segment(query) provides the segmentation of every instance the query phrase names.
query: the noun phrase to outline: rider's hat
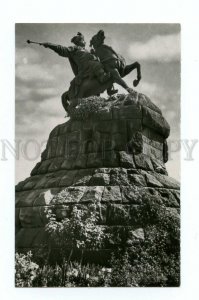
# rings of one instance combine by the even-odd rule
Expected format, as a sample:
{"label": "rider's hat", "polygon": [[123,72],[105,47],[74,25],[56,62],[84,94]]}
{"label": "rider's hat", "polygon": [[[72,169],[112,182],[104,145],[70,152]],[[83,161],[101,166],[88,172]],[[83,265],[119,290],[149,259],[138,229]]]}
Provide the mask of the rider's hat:
{"label": "rider's hat", "polygon": [[76,36],[74,36],[71,40],[72,43],[77,44],[79,43],[77,42],[84,42],[84,37],[79,31]]}

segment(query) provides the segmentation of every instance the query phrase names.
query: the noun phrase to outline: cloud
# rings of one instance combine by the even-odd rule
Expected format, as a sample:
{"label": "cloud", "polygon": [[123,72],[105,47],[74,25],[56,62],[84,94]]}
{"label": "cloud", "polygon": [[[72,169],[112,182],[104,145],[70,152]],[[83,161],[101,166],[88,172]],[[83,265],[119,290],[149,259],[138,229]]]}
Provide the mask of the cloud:
{"label": "cloud", "polygon": [[44,101],[40,102],[38,109],[39,112],[48,116],[61,117],[63,118],[65,114],[65,112],[62,106],[61,99],[61,97],[52,97],[54,98],[50,98]]}
{"label": "cloud", "polygon": [[64,90],[64,86],[65,84],[63,79],[65,74],[63,70],[63,65],[57,64],[52,62],[48,63],[42,61],[41,57],[39,58],[36,50],[23,48],[21,49],[17,49],[16,54],[16,90],[15,94],[16,100],[16,136],[24,138],[29,138],[33,137],[39,138],[43,137],[48,138],[49,130],[57,125],[57,122],[61,123],[65,121],[64,117],[65,113],[61,104],[61,95]]}
{"label": "cloud", "polygon": [[39,64],[26,64],[22,65],[22,64],[16,66],[16,77],[21,80],[25,82],[36,81],[53,81],[54,79],[54,74],[51,72],[46,68]]}
{"label": "cloud", "polygon": [[166,167],[169,175],[170,176],[174,178],[179,181],[180,181],[180,164],[181,166],[180,161],[180,151],[179,151],[175,153],[172,153],[172,160],[170,160],[166,163]]}
{"label": "cloud", "polygon": [[60,78],[63,78],[63,73],[62,66],[55,64],[51,64],[43,62],[37,51],[33,49],[29,48],[21,48],[16,50],[16,89],[15,91],[16,101],[23,101],[21,100],[30,101],[35,101],[39,102],[55,96],[58,94],[58,90]]}
{"label": "cloud", "polygon": [[147,95],[147,96],[152,97],[158,93],[159,91],[160,93],[160,87],[156,86],[158,85],[154,83],[150,83],[145,81],[141,81],[139,84],[138,88],[136,89],[140,92]]}
{"label": "cloud", "polygon": [[34,101],[24,101],[22,105],[16,107],[16,132],[17,136],[29,136],[29,137],[37,135],[43,135],[46,137],[48,136],[50,128],[54,128],[57,124],[65,122],[67,120],[63,117],[65,116],[65,112],[62,106],[60,98],[55,97],[39,102],[35,103]]}
{"label": "cloud", "polygon": [[45,83],[55,81],[57,77],[60,77],[63,72],[63,69],[61,64],[56,64],[49,61],[50,62],[43,61],[41,53],[36,51],[35,49],[34,49],[26,47],[22,48],[16,48],[16,55],[15,59],[16,67],[15,71],[16,77],[17,79],[26,84],[31,82],[33,84],[37,81],[41,86],[41,82]]}
{"label": "cloud", "polygon": [[56,96],[60,98],[60,97],[56,88],[52,87],[47,87],[37,88],[35,85],[31,87],[27,87],[19,85],[19,86],[16,87],[15,95],[16,101],[24,101],[31,102],[29,101],[41,102],[47,99],[48,99],[52,98]]}
{"label": "cloud", "polygon": [[32,48],[28,47],[25,47],[21,48],[16,48],[15,63],[16,65],[23,64],[32,64],[39,63],[41,60],[41,56],[38,51]]}
{"label": "cloud", "polygon": [[157,35],[145,42],[136,42],[131,44],[129,48],[129,53],[130,57],[137,60],[158,61],[164,62],[179,61],[180,57],[180,34],[172,34],[168,35]]}
{"label": "cloud", "polygon": [[22,86],[18,84],[17,86],[16,84],[15,91],[15,100],[17,101],[26,100],[30,99],[31,89],[31,88],[24,86],[25,87],[20,87]]}

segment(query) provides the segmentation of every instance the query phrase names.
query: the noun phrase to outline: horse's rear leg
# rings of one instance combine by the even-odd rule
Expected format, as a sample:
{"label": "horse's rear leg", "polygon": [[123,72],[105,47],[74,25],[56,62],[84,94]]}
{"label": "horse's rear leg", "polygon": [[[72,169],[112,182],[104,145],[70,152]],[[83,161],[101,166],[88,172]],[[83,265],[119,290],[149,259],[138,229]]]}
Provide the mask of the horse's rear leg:
{"label": "horse's rear leg", "polygon": [[113,81],[121,86],[125,89],[129,88],[125,81],[122,79],[117,69],[111,69],[107,70],[109,71],[113,79]]}
{"label": "horse's rear leg", "polygon": [[127,65],[124,69],[122,78],[123,77],[124,77],[130,73],[135,69],[137,69],[137,80],[134,80],[133,83],[134,87],[135,85],[136,87],[141,79],[141,67],[139,63],[137,62],[134,63],[129,65]]}
{"label": "horse's rear leg", "polygon": [[117,69],[110,69],[109,71],[112,77],[114,82],[118,84],[128,91],[129,93],[133,94],[136,92],[131,88],[126,84],[126,83],[121,77]]}

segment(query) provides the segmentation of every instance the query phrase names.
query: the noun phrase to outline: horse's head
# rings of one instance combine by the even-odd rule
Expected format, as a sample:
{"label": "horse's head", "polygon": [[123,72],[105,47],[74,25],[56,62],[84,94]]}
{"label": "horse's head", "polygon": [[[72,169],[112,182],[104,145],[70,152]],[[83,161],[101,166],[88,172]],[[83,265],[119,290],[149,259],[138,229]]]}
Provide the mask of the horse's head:
{"label": "horse's head", "polygon": [[94,35],[90,41],[90,47],[92,47],[92,45],[95,49],[102,45],[104,42],[105,37],[104,32],[105,31],[101,30],[95,35]]}

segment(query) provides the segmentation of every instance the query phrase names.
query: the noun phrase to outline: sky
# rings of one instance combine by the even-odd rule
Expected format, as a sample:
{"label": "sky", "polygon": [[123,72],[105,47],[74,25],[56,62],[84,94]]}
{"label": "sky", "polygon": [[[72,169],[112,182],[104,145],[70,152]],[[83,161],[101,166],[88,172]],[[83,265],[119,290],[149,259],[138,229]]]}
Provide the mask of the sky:
{"label": "sky", "polygon": [[[66,122],[65,113],[61,104],[61,94],[68,89],[70,82],[74,77],[68,60],[59,56],[54,52],[38,45],[30,44],[25,43],[27,39],[40,42],[50,42],[67,46],[71,45],[70,39],[79,31],[83,34],[87,43],[86,47],[89,48],[89,42],[92,36],[97,33],[100,29],[104,29],[106,38],[105,43],[111,46],[115,51],[123,56],[128,64],[136,61],[140,62],[142,70],[142,79],[136,90],[147,95],[162,111],[164,116],[171,126],[171,132],[168,142],[172,150],[170,158],[166,166],[170,176],[180,181],[180,152],[175,150],[174,143],[180,139],[180,24],[67,24],[27,23],[25,24],[16,24],[15,30],[16,52],[15,61],[16,65],[15,94],[15,110],[16,114],[15,131],[15,138],[19,146],[19,154],[16,160],[16,183],[27,178],[35,165],[40,159],[40,152],[45,149],[45,144],[52,129],[57,125]],[[136,73],[134,72],[125,77],[125,81],[131,86],[133,81],[136,77]],[[115,85],[119,92],[126,93],[126,91],[119,86]]]}

